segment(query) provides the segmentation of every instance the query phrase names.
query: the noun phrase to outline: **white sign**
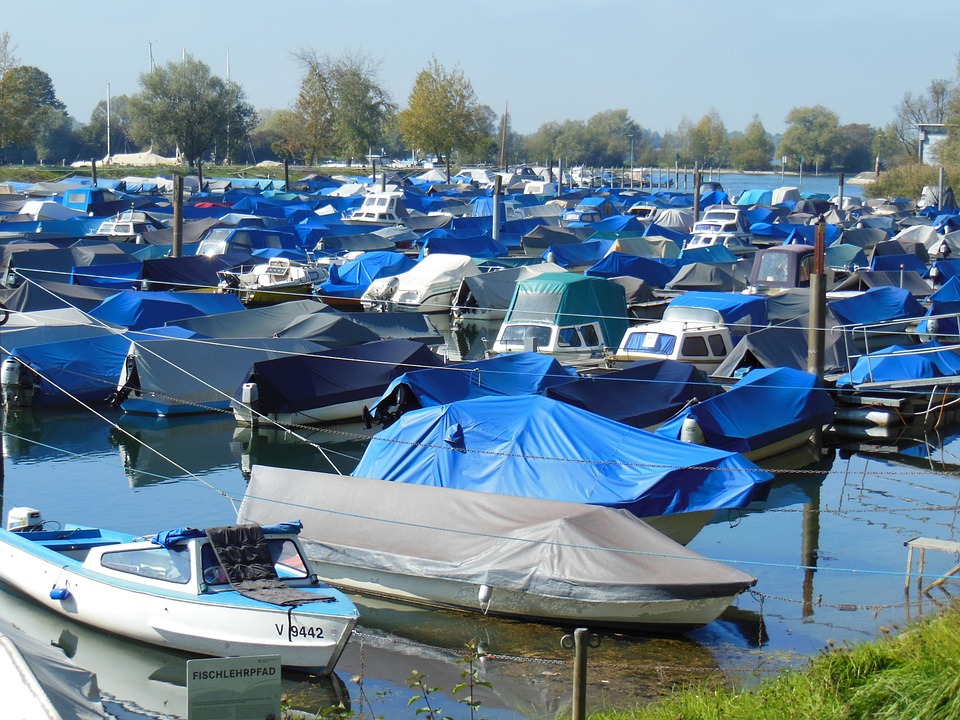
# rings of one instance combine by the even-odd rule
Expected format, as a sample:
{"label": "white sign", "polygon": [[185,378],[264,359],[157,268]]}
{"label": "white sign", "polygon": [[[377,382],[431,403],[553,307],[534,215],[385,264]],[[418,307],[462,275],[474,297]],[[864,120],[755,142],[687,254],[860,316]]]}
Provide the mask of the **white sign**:
{"label": "white sign", "polygon": [[187,665],[187,684],[188,720],[280,720],[281,678],[280,655],[261,656],[234,657],[188,660]]}

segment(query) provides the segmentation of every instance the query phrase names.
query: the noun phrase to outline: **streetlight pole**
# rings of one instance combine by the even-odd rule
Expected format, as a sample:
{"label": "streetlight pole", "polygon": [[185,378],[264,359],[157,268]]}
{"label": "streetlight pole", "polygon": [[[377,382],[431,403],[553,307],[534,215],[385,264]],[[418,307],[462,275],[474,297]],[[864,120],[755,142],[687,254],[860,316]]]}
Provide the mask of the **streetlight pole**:
{"label": "streetlight pole", "polygon": [[110,163],[111,153],[111,88],[110,83],[107,83],[107,94],[106,117],[106,162]]}

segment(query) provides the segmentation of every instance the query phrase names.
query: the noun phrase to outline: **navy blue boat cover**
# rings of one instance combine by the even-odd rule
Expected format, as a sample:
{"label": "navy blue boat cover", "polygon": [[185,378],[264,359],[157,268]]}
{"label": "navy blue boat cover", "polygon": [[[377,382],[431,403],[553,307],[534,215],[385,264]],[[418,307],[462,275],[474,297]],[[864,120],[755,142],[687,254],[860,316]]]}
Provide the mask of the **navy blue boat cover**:
{"label": "navy blue boat cover", "polygon": [[415,341],[393,339],[376,341],[354,346],[302,356],[291,356],[254,363],[249,380],[258,383],[259,399],[259,411],[265,413],[291,413],[374,397],[383,391],[391,380],[408,371],[425,367],[438,367],[442,360],[424,345]]}

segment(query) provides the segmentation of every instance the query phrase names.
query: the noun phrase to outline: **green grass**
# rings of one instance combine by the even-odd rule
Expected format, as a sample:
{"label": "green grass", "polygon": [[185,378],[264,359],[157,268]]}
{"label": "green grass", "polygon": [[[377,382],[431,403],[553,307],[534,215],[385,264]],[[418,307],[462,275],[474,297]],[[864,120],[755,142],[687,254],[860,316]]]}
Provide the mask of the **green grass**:
{"label": "green grass", "polygon": [[593,720],[779,720],[787,718],[815,718],[819,720],[952,720],[960,717],[960,612],[953,610],[943,616],[914,625],[899,635],[856,646],[825,650],[804,669],[789,672],[748,689],[717,688],[703,685],[678,689],[676,693],[636,710],[603,712],[592,715]]}

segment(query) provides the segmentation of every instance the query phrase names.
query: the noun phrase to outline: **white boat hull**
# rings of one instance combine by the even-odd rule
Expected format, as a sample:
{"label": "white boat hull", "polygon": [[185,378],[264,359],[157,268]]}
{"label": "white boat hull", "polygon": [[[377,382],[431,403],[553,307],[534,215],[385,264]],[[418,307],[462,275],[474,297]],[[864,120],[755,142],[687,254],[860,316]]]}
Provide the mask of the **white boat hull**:
{"label": "white boat hull", "polygon": [[[142,642],[208,656],[228,656],[278,654],[284,666],[312,669],[325,674],[332,670],[352,631],[357,617],[320,616],[324,603],[312,603],[290,609],[250,600],[237,594],[237,603],[226,604],[216,601],[216,593],[191,597],[187,592],[168,589],[173,583],[159,579],[131,582],[120,577],[92,576],[85,566],[57,552],[29,547],[34,541],[17,538],[15,533],[0,530],[0,580],[52,611],[81,623]],[[51,587],[65,591],[63,599],[52,598]]]}

